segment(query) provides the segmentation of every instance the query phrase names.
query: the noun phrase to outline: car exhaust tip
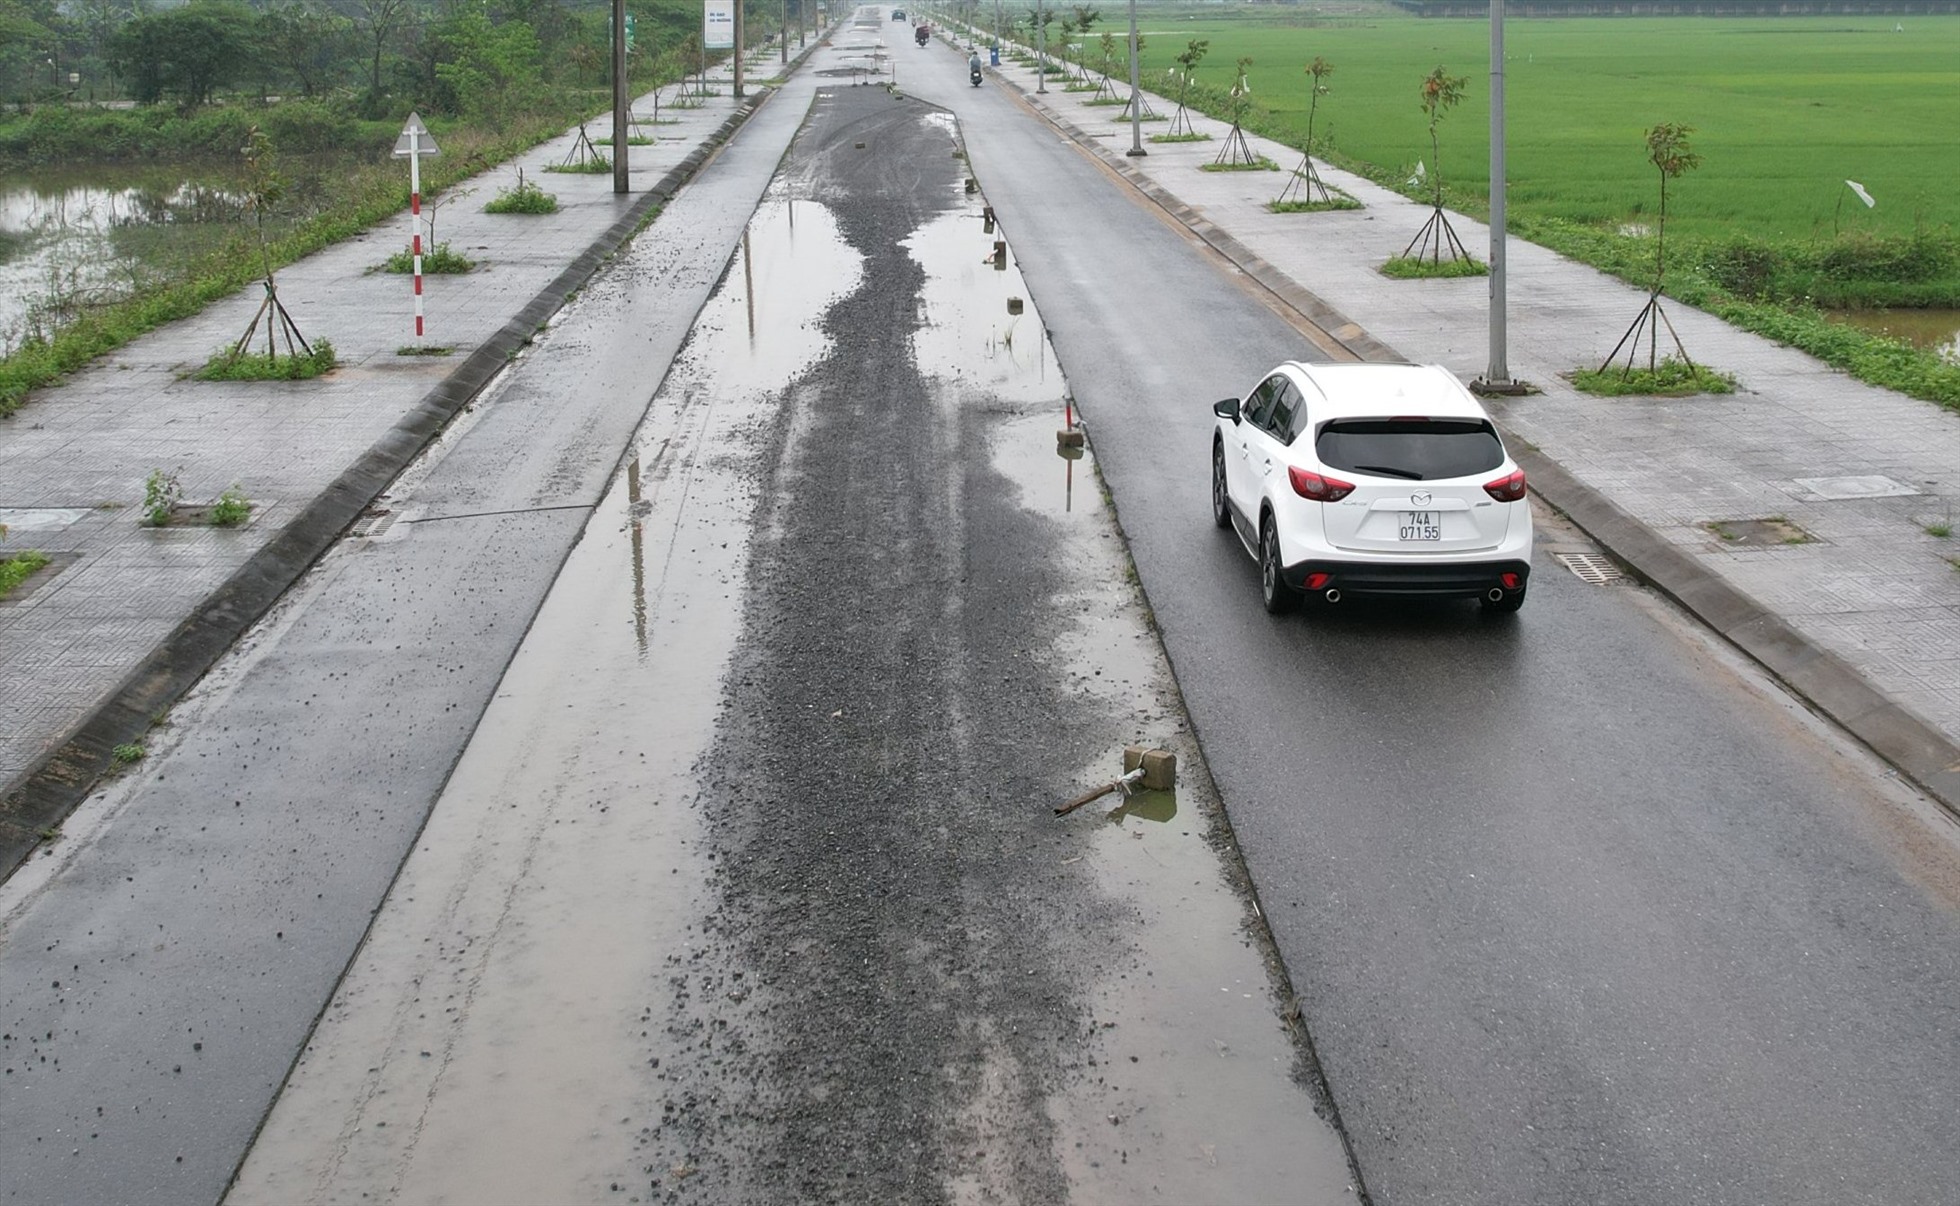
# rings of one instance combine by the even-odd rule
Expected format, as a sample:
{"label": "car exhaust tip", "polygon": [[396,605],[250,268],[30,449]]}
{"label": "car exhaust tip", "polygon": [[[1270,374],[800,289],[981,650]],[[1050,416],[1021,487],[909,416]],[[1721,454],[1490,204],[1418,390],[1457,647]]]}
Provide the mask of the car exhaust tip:
{"label": "car exhaust tip", "polygon": [[1486,597],[1493,603],[1502,601],[1506,592],[1502,588],[1496,587],[1492,587]]}
{"label": "car exhaust tip", "polygon": [[1324,593],[1324,599],[1329,604],[1335,604],[1339,602],[1342,596],[1340,590],[1336,588],[1329,588]]}

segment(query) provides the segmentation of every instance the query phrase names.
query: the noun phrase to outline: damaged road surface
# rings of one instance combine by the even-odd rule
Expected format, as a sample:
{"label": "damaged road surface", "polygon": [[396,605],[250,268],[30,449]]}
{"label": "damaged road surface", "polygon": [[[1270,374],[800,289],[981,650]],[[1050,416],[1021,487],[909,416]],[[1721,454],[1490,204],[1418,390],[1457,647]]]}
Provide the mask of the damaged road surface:
{"label": "damaged road surface", "polygon": [[[1354,1200],[1348,1165],[1303,1046],[1281,1018],[1279,977],[1090,457],[1057,454],[1066,386],[1017,271],[995,248],[947,115],[878,87],[819,89],[808,120],[517,656],[234,1183],[228,1201],[1048,1202]],[[1122,747],[1136,741],[1177,754],[1177,789],[1110,798],[1060,819],[1053,807],[1119,772]],[[553,329],[538,355],[578,338],[575,319]]]}

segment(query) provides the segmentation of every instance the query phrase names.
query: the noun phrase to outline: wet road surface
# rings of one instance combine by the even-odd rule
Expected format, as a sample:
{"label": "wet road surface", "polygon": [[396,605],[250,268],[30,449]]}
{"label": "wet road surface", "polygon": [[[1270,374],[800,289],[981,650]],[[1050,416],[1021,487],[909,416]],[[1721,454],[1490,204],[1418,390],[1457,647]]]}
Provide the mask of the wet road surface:
{"label": "wet road surface", "polygon": [[931,69],[912,68],[908,88],[959,110],[975,173],[1002,217],[1085,415],[1156,620],[1302,1005],[1368,1191],[1378,1203],[1948,1203],[1960,1178],[1960,869],[1954,825],[1635,587],[1584,585],[1550,557],[1586,543],[1570,531],[1541,543],[1530,603],[1513,623],[1488,623],[1468,606],[1351,608],[1276,621],[1258,608],[1256,565],[1209,523],[1207,461],[1213,399],[1244,392],[1276,360],[1321,358],[1299,332],[1054,132],[1028,134],[1019,102],[996,88],[968,89],[960,56],[942,49]]}
{"label": "wet road surface", "polygon": [[[1064,383],[1018,277],[992,250],[945,115],[877,88],[837,88],[822,96],[652,407],[621,474],[561,576],[245,1165],[228,1201],[455,1200],[889,1201],[1352,1200],[1346,1158],[1275,1004],[1274,982],[1198,757],[1096,482],[1093,461],[1056,455]],[[1116,771],[1120,746],[1135,739],[1170,745],[1186,762],[1180,789],[1055,819],[1052,805]]]}

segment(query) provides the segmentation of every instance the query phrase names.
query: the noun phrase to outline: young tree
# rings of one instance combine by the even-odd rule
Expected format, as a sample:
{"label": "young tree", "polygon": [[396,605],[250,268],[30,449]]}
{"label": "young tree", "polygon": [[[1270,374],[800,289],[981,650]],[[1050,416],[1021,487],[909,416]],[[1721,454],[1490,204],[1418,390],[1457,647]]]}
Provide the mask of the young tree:
{"label": "young tree", "polygon": [[312,357],[313,351],[278,296],[264,223],[265,217],[284,196],[286,185],[276,167],[270,141],[256,124],[249,129],[247,144],[241,151],[246,165],[245,192],[262,256],[264,273],[262,302],[249,325],[230,350],[229,361],[249,352],[263,324],[265,355],[274,362],[280,357],[279,343],[282,337],[287,358]]}
{"label": "young tree", "polygon": [[1188,116],[1185,102],[1188,88],[1194,77],[1196,67],[1206,54],[1209,44],[1208,39],[1194,39],[1188,42],[1186,50],[1173,58],[1180,65],[1178,107],[1168,131],[1169,137],[1192,136],[1195,132]]}
{"label": "young tree", "polygon": [[1231,113],[1231,126],[1215,164],[1230,166],[1252,165],[1261,161],[1251,149],[1242,130],[1243,116],[1249,104],[1250,87],[1247,70],[1253,61],[1249,56],[1237,59],[1235,78],[1228,97]]}
{"label": "young tree", "polygon": [[1660,299],[1664,275],[1664,241],[1668,180],[1679,178],[1700,165],[1701,157],[1691,149],[1689,142],[1693,127],[1678,123],[1661,123],[1646,131],[1644,136],[1649,160],[1659,172],[1659,203],[1656,226],[1656,273],[1648,301],[1639,315],[1600,367],[1601,373],[1613,363],[1623,348],[1627,351],[1627,363],[1621,375],[1623,380],[1630,375],[1643,333],[1648,344],[1648,372],[1657,370],[1658,327],[1666,325],[1681,360],[1698,379],[1701,371],[1690,358],[1661,306]]}
{"label": "young tree", "polygon": [[1664,242],[1667,211],[1667,184],[1670,179],[1676,179],[1699,166],[1701,157],[1690,149],[1689,137],[1694,128],[1678,123],[1662,123],[1646,131],[1645,139],[1650,161],[1659,171],[1659,201],[1656,229],[1656,273],[1653,291],[1657,295],[1661,290],[1664,271]]}
{"label": "young tree", "polygon": [[1304,68],[1312,80],[1309,91],[1309,110],[1305,147],[1302,164],[1290,178],[1275,203],[1286,203],[1290,193],[1303,190],[1305,201],[1314,202],[1316,191],[1321,202],[1331,202],[1331,195],[1314,167],[1312,159],[1316,144],[1315,125],[1318,101],[1330,91],[1325,81],[1335,70],[1323,57],[1317,56]]}
{"label": "young tree", "polygon": [[1425,115],[1432,148],[1428,173],[1433,189],[1433,204],[1431,216],[1401,255],[1406,259],[1413,250],[1417,262],[1427,259],[1440,266],[1444,250],[1448,251],[1453,262],[1472,260],[1453,230],[1443,207],[1443,179],[1439,164],[1440,159],[1438,128],[1441,119],[1463,99],[1469,78],[1449,76],[1441,65],[1423,79],[1419,91],[1421,109]]}
{"label": "young tree", "polygon": [[1433,187],[1434,206],[1441,209],[1443,183],[1440,165],[1438,126],[1443,117],[1463,99],[1469,77],[1451,77],[1440,65],[1423,80],[1420,89],[1420,104],[1425,115],[1432,148],[1429,172]]}

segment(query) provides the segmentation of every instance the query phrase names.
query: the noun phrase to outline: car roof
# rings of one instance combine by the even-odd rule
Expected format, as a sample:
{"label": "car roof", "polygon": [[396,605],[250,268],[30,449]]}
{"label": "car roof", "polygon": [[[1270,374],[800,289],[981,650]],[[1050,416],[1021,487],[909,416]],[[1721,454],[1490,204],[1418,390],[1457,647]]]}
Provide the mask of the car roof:
{"label": "car roof", "polygon": [[1281,367],[1291,370],[1304,385],[1316,422],[1345,418],[1412,415],[1485,419],[1488,414],[1455,376],[1442,366],[1380,363],[1316,364],[1289,362]]}

